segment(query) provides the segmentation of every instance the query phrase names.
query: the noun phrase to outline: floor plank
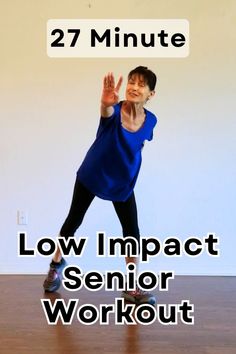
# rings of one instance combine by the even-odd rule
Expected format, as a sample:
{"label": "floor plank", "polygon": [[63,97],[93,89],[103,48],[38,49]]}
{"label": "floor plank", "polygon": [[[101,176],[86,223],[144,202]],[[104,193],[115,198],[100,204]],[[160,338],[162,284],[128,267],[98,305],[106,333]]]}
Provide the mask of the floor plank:
{"label": "floor plank", "polygon": [[119,297],[119,293],[103,290],[96,292],[92,292],[85,289],[75,292],[68,292],[63,287],[55,294],[44,294],[42,288],[43,276],[21,275],[0,275],[0,354],[7,354],[99,354],[144,354],[148,353],[169,354],[236,354],[236,277],[176,276],[170,287],[168,292],[155,291],[159,304],[170,304],[179,303],[184,299],[189,299],[195,306],[194,316],[195,324],[191,326],[182,323],[172,326],[165,326],[156,321],[150,325],[115,325],[113,315],[109,325],[103,325],[95,324],[90,326],[82,325],[75,317],[71,325],[64,325],[60,322],[56,325],[48,325],[39,299],[49,298],[52,302],[61,298],[67,303],[71,297],[79,300],[79,305],[91,303],[97,307],[101,304],[114,304],[114,297]]}

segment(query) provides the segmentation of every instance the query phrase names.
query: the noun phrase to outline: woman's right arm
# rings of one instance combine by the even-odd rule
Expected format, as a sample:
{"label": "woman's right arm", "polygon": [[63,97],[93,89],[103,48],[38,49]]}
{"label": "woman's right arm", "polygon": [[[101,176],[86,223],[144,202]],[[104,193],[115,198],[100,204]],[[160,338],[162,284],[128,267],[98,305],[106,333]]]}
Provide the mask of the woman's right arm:
{"label": "woman's right arm", "polygon": [[111,117],[114,111],[113,105],[117,104],[119,101],[119,90],[123,80],[122,77],[120,77],[116,86],[115,87],[115,82],[113,73],[109,73],[104,77],[103,84],[103,88],[101,100],[101,109],[100,107],[101,115],[104,119],[105,118]]}

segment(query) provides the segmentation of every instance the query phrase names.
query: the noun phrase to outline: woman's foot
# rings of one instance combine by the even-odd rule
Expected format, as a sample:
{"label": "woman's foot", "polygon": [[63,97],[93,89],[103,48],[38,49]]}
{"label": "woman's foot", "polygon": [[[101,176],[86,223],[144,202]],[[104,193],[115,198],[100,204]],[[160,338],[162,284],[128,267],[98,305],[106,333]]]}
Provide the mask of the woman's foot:
{"label": "woman's foot", "polygon": [[50,263],[50,267],[46,278],[44,281],[43,285],[45,292],[54,292],[58,290],[61,284],[62,274],[63,269],[65,268],[67,264],[64,258],[63,257],[59,263],[57,263],[53,261]]}
{"label": "woman's foot", "polygon": [[126,300],[130,302],[137,304],[135,305],[144,304],[148,304],[155,305],[156,301],[156,297],[152,294],[146,291],[142,290],[137,286],[136,285],[136,290],[132,291],[128,291],[126,290],[122,292],[122,297]]}

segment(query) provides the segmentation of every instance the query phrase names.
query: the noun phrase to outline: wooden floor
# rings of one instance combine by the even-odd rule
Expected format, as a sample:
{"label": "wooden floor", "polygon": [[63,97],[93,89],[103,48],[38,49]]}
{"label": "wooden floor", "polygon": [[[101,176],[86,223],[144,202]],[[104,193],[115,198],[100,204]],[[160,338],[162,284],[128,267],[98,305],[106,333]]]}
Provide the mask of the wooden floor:
{"label": "wooden floor", "polygon": [[64,298],[66,303],[71,298],[79,298],[81,304],[91,303],[98,307],[102,303],[112,304],[119,293],[101,291],[97,292],[88,291],[83,289],[77,292],[68,292],[63,288],[57,293],[46,296],[42,290],[43,276],[30,276],[0,275],[0,354],[7,354],[119,354],[232,354],[236,354],[236,277],[203,277],[177,276],[172,282],[168,292],[155,291],[159,303],[163,304],[174,303],[179,303],[184,299],[189,299],[195,306],[194,316],[196,321],[192,327],[182,323],[172,326],[165,326],[157,321],[150,325],[146,326],[140,324],[134,325],[115,325],[113,321],[107,326],[96,324],[88,326],[82,324],[75,318],[70,326],[59,323],[55,325],[48,325],[39,299],[48,298]]}

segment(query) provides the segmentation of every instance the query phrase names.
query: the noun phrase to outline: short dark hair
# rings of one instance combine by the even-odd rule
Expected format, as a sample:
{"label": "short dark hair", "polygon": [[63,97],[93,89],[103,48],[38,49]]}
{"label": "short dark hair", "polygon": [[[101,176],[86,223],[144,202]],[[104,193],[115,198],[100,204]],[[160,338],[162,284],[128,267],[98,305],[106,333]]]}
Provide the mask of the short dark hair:
{"label": "short dark hair", "polygon": [[151,70],[144,66],[139,66],[132,70],[131,70],[129,74],[128,75],[128,80],[129,80],[133,77],[131,76],[137,75],[142,76],[145,82],[149,87],[149,88],[152,92],[155,88],[157,79],[155,73],[151,71]]}

